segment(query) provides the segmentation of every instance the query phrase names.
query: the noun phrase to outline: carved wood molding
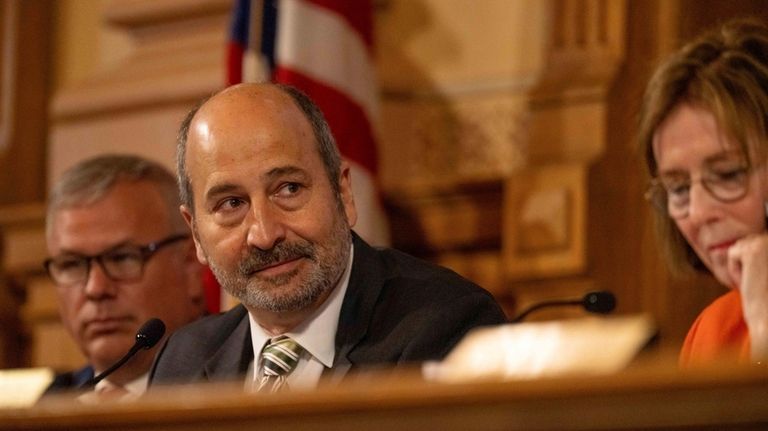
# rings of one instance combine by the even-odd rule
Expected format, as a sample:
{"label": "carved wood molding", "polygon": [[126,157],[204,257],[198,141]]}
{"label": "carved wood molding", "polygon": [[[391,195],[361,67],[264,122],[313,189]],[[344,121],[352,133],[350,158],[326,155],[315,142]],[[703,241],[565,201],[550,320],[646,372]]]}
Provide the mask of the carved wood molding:
{"label": "carved wood molding", "polygon": [[588,229],[586,172],[593,161],[605,152],[607,131],[607,94],[625,54],[626,0],[598,0],[594,1],[554,0],[552,12],[553,20],[550,51],[541,80],[530,94],[530,110],[531,120],[529,152],[529,163],[525,171],[507,181],[505,187],[502,255],[505,280],[518,283],[535,280],[584,275],[587,269],[587,250],[586,233]]}
{"label": "carved wood molding", "polygon": [[585,218],[587,199],[585,187],[586,181],[586,166],[581,163],[530,168],[511,177],[506,181],[503,212],[503,240],[502,253],[506,275],[509,279],[516,280],[556,277],[580,273],[586,263],[586,222]]}
{"label": "carved wood molding", "polygon": [[388,214],[395,247],[422,254],[429,254],[460,250],[495,249],[500,248],[502,187],[499,181],[485,183],[466,184],[441,190],[432,189],[430,193],[417,194],[412,192],[398,194],[397,199],[389,202]]}
{"label": "carved wood molding", "polygon": [[58,122],[109,115],[115,113],[191,102],[222,87],[224,82],[224,51],[232,0],[130,0],[110,2],[105,12],[105,23],[122,26],[134,44],[134,49],[126,59],[114,68],[95,72],[85,82],[56,94],[51,107],[52,116]]}
{"label": "carved wood molding", "polygon": [[409,195],[418,196],[455,188],[468,184],[500,181],[525,164],[527,157],[527,134],[528,119],[526,99],[519,94],[510,94],[502,92],[449,99],[437,98],[398,100],[387,101],[383,108],[391,123],[399,126],[380,131],[388,150],[382,153],[382,181],[385,191],[391,195]]}
{"label": "carved wood molding", "polygon": [[601,0],[591,1],[569,0],[554,0],[552,38],[547,64],[539,84],[530,94],[532,119],[531,142],[531,158],[533,163],[556,160],[592,160],[604,151],[606,126],[605,119],[606,96],[625,54],[626,13],[627,5],[625,0]]}
{"label": "carved wood molding", "polygon": [[550,97],[558,99],[565,97],[576,97],[587,94],[591,91],[603,92],[611,82],[625,54],[626,0],[554,0],[552,32],[547,65],[539,85],[532,95],[539,99]]}
{"label": "carved wood molding", "polygon": [[111,0],[105,12],[106,21],[112,24],[137,29],[157,25],[165,25],[170,22],[187,20],[191,18],[199,18],[217,14],[223,11],[230,11],[234,0]]}

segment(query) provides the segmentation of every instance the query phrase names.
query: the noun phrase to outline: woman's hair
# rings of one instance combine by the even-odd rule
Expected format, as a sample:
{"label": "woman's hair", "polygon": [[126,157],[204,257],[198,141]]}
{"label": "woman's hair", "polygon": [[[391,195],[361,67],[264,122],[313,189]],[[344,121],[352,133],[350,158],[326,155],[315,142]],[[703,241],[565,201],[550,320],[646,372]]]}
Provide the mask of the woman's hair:
{"label": "woman's hair", "polygon": [[[653,150],[654,137],[658,128],[674,109],[684,103],[692,105],[712,113],[720,130],[738,145],[751,168],[760,166],[765,162],[768,151],[766,147],[768,134],[768,28],[760,22],[752,20],[736,20],[727,23],[717,30],[704,34],[669,57],[657,68],[646,88],[640,118],[638,142],[644,154],[649,176],[654,177],[659,173]],[[657,233],[673,270],[679,274],[693,269],[706,272],[706,268],[689,245],[666,212],[666,207],[654,212]]]}

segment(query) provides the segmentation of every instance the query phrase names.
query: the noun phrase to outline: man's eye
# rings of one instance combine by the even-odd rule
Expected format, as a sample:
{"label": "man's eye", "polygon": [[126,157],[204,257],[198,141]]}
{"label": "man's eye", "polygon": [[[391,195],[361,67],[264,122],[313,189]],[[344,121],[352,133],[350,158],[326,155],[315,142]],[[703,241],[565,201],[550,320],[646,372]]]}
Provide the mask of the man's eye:
{"label": "man's eye", "polygon": [[290,182],[292,183],[286,183],[279,188],[276,194],[280,196],[289,196],[294,195],[300,192],[302,186],[298,183]]}
{"label": "man's eye", "polygon": [[105,261],[117,264],[136,261],[141,259],[140,253],[136,251],[116,251],[103,256]]}
{"label": "man's eye", "polygon": [[85,261],[81,259],[67,259],[63,260],[55,261],[55,265],[59,270],[63,271],[72,270],[80,267],[85,265]]}
{"label": "man's eye", "polygon": [[233,198],[229,198],[224,200],[217,206],[216,210],[221,210],[228,211],[236,209],[243,205],[243,201],[241,199]]}

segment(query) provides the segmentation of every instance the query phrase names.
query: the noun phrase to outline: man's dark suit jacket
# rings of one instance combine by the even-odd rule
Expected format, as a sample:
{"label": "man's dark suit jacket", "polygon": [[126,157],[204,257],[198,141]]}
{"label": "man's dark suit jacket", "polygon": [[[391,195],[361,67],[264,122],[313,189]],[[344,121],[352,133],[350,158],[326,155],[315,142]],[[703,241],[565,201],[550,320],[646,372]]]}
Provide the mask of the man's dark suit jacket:
{"label": "man's dark suit jacket", "polygon": [[[439,267],[392,249],[374,249],[353,233],[354,256],[348,288],[344,297],[338,323],[334,364],[330,373],[339,376],[352,369],[374,366],[390,366],[442,359],[470,329],[480,326],[506,323],[506,318],[499,306],[488,292],[446,268]],[[230,380],[242,377],[253,359],[253,354],[247,310],[240,305],[225,313],[205,318],[179,329],[169,338],[157,357],[150,373],[150,384],[183,383]]]}

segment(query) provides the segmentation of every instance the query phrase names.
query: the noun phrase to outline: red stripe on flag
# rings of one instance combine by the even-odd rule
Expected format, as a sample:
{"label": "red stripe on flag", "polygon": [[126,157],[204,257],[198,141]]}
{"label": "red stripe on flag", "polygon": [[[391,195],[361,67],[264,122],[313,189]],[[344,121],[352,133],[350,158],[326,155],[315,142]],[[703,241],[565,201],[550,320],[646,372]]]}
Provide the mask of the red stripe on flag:
{"label": "red stripe on flag", "polygon": [[354,161],[373,174],[377,173],[378,160],[371,125],[367,116],[360,106],[344,94],[329,86],[283,66],[278,66],[275,70],[275,81],[289,84],[301,89],[311,97],[323,112],[334,136],[339,150],[344,157]]}
{"label": "red stripe on flag", "polygon": [[218,313],[221,309],[221,289],[214,275],[209,267],[205,265],[202,275],[202,281],[204,288],[204,293],[207,312],[213,314]]}
{"label": "red stripe on flag", "polygon": [[230,42],[227,46],[227,85],[233,85],[242,82],[242,69],[244,53],[244,47],[238,43],[234,42]]}
{"label": "red stripe on flag", "polygon": [[369,50],[373,48],[372,17],[372,9],[371,2],[367,0],[304,0],[304,1],[326,9],[341,16],[356,32],[360,34]]}

